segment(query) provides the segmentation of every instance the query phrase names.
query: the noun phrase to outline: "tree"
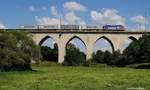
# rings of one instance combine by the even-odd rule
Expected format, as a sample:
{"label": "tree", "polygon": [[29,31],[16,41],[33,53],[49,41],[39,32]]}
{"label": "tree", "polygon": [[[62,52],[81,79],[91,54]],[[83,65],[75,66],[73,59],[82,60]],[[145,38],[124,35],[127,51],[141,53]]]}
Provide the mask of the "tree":
{"label": "tree", "polygon": [[53,52],[54,57],[54,61],[57,61],[58,63],[58,46],[55,42]]}
{"label": "tree", "polygon": [[115,52],[111,53],[108,51],[102,52],[104,51],[99,50],[95,53],[93,53],[92,58],[93,60],[91,61],[94,61],[96,63],[100,63],[110,65],[122,66],[120,65],[124,64],[120,62],[121,60],[121,54],[119,50],[117,51],[113,51]]}
{"label": "tree", "polygon": [[17,31],[15,32],[1,32],[0,35],[0,70],[2,71],[19,70],[29,70],[33,69],[31,67],[31,61],[34,60],[39,60],[40,56],[40,52],[39,47],[34,44],[36,43],[34,43],[29,35],[29,34],[22,32]]}
{"label": "tree", "polygon": [[105,63],[104,58],[104,52],[100,50],[99,50],[95,53],[93,53],[92,57],[94,62],[97,63]]}
{"label": "tree", "polygon": [[43,60],[48,61],[53,61],[57,62],[58,60],[58,48],[57,44],[54,44],[54,48],[49,47],[45,46],[41,46],[41,52]]}
{"label": "tree", "polygon": [[111,65],[112,58],[112,54],[108,51],[105,51],[104,54],[104,62],[109,65]]}
{"label": "tree", "polygon": [[130,64],[139,63],[140,61],[139,54],[140,56],[141,45],[141,41],[139,40],[135,40],[137,41],[134,41],[131,43],[130,44],[123,52],[123,60],[127,61],[126,62],[126,64]]}
{"label": "tree", "polygon": [[119,50],[113,52],[109,63],[107,64],[109,65],[122,66],[124,66],[124,61],[120,58],[122,58],[122,56]]}
{"label": "tree", "polygon": [[131,64],[146,63],[150,63],[150,35],[143,35],[142,37],[137,40],[134,41],[124,50],[123,55],[123,59],[126,61],[126,65]]}
{"label": "tree", "polygon": [[18,48],[22,50],[24,53],[28,54],[31,60],[36,60],[36,61],[40,60],[41,56],[40,51],[40,47],[35,44],[32,39],[31,35],[27,34],[29,33],[18,31],[19,32],[15,31],[17,32],[12,32],[12,34],[16,37],[17,43]]}
{"label": "tree", "polygon": [[142,38],[139,39],[141,48],[140,49],[139,54],[140,52],[140,62],[145,63],[150,63],[150,35],[143,35]]}
{"label": "tree", "polygon": [[82,52],[72,44],[68,44],[67,48],[66,49],[66,57],[65,55],[64,65],[71,66],[77,66],[81,65],[85,62],[86,62],[85,54]]}

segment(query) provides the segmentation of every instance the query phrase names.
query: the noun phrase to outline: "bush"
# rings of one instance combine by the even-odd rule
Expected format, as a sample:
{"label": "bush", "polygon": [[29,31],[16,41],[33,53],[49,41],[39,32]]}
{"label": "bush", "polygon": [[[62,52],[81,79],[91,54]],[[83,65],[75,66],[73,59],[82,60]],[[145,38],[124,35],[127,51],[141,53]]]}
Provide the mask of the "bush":
{"label": "bush", "polygon": [[96,51],[98,52],[92,54],[92,56],[93,62],[98,63],[105,63],[104,56],[104,52],[103,52],[100,50]]}
{"label": "bush", "polygon": [[126,61],[126,65],[133,64],[148,63],[150,63],[150,35],[144,35],[140,38],[139,39],[139,40],[134,41],[125,49],[123,53],[124,59]]}
{"label": "bush", "polygon": [[141,63],[139,64],[135,64],[127,65],[127,67],[139,69],[150,69],[150,63]]}
{"label": "bush", "polygon": [[126,63],[123,59],[121,54],[119,50],[117,51],[113,51],[115,52],[111,53],[108,51],[102,52],[104,51],[99,50],[95,53],[93,53],[92,57],[92,61],[94,61],[94,63],[98,63],[110,65],[113,65],[121,67],[125,66]]}
{"label": "bush", "polygon": [[83,52],[79,52],[81,51],[72,44],[69,44],[67,48],[66,49],[66,54],[65,59],[63,64],[67,66],[77,66],[81,65],[86,62],[86,57],[84,53]]}
{"label": "bush", "polygon": [[119,50],[115,51],[112,53],[110,61],[106,64],[111,65],[113,65],[121,67],[124,66],[125,63],[124,62],[122,58],[122,56]]}
{"label": "bush", "polygon": [[95,62],[94,64],[93,59],[90,59],[86,61],[83,63],[83,66],[89,67],[93,65],[95,65]]}
{"label": "bush", "polygon": [[51,61],[58,62],[58,49],[57,44],[54,44],[54,48],[52,48],[45,46],[41,46],[41,50],[42,60],[45,61]]}
{"label": "bush", "polygon": [[31,67],[31,60],[39,60],[40,52],[39,48],[36,46],[29,35],[23,32],[1,32],[0,35],[0,71],[8,71],[15,70],[20,71],[25,70],[29,70],[33,69]]}

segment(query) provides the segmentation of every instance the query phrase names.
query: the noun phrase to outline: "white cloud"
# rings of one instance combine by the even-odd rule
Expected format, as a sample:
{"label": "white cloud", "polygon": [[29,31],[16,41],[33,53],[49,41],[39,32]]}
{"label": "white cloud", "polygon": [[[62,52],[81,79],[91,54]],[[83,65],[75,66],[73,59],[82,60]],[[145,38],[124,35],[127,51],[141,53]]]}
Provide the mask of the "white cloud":
{"label": "white cloud", "polygon": [[66,13],[64,17],[67,22],[69,23],[67,24],[75,24],[78,20],[79,22],[80,18],[76,16],[74,12],[70,12]]}
{"label": "white cloud", "polygon": [[40,25],[59,25],[61,23],[62,24],[66,24],[66,23],[62,18],[61,21],[59,17],[60,15],[57,10],[55,6],[52,6],[50,7],[51,13],[53,16],[54,17],[50,17],[46,16],[42,17],[35,16],[35,18],[36,22]]}
{"label": "white cloud", "polygon": [[[75,2],[67,2],[64,4],[64,8],[70,9],[63,13],[65,14],[63,15],[62,16],[60,12],[59,14],[55,6],[52,6],[50,7],[51,13],[53,17],[39,17],[35,16],[35,20],[36,20],[38,24],[43,25],[57,25],[55,24],[59,25],[60,23],[60,17],[61,15],[61,24],[63,24],[67,25],[65,24],[70,25],[75,24],[79,25],[77,24],[81,25],[85,25],[86,24],[85,21],[83,21],[79,16],[78,17],[74,11],[78,11],[78,8],[75,7],[79,7],[83,12],[83,6]],[[74,6],[70,8],[69,8],[68,4],[69,6],[70,4]]]}
{"label": "white cloud", "polygon": [[74,11],[86,11],[86,7],[76,2],[72,1],[73,2],[68,2],[64,3],[63,7],[64,5],[64,9],[65,7],[67,10]]}
{"label": "white cloud", "polygon": [[79,17],[73,12],[67,12],[64,17],[65,20],[67,24],[74,24],[85,25],[86,23]]}
{"label": "white cloud", "polygon": [[147,25],[148,23],[145,18],[144,16],[138,15],[140,16],[135,16],[130,19],[131,21],[135,23],[135,25],[134,25],[132,30],[135,31],[141,31],[145,30],[145,20]]}
{"label": "white cloud", "polygon": [[145,17],[143,16],[135,16],[131,18],[132,21],[139,24],[145,24]]}
{"label": "white cloud", "polygon": [[[86,23],[79,17],[73,12],[66,12],[63,18],[61,18],[61,24],[74,25],[72,24],[82,25],[86,25]],[[35,20],[36,20],[38,24],[43,25],[59,25],[60,23],[60,18],[55,16],[56,17],[41,17],[35,16]]]}
{"label": "white cloud", "polygon": [[35,7],[33,6],[29,6],[29,10],[31,11],[35,11]]}
{"label": "white cloud", "polygon": [[58,17],[59,15],[57,11],[55,6],[51,6],[50,9],[51,9],[51,13],[53,16]]}
{"label": "white cloud", "polygon": [[63,5],[65,9],[69,10],[64,14],[64,20],[65,20],[67,24],[75,24],[84,25],[87,23],[84,21],[78,16],[76,14],[74,11],[86,11],[86,7],[76,2],[72,1],[73,2],[67,2],[63,4],[65,5]]}
{"label": "white cloud", "polygon": [[[60,20],[56,18],[44,17],[40,17],[36,16],[35,19],[36,20],[38,24],[43,25],[56,25],[60,24]],[[62,23],[64,23],[63,20]]]}
{"label": "white cloud", "polygon": [[139,24],[141,25],[137,24],[135,26],[134,24],[130,31],[144,31],[145,29],[145,25]]}
{"label": "white cloud", "polygon": [[6,29],[6,26],[4,24],[0,23],[0,29]]}
{"label": "white cloud", "polygon": [[93,11],[91,11],[91,17],[93,21],[101,25],[110,24],[114,24],[125,25],[125,20],[122,16],[118,15],[118,11],[114,9],[102,9],[101,12]]}

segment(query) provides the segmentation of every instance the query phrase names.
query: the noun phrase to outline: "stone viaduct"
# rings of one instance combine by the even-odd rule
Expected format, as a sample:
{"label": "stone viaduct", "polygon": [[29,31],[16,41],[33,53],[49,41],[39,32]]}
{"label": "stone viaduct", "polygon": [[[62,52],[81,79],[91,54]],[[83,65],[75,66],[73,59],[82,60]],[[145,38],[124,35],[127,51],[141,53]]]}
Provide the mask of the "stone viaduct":
{"label": "stone viaduct", "polygon": [[41,30],[37,29],[33,30],[32,28],[31,30],[27,29],[29,30],[24,30],[32,34],[32,36],[34,41],[37,45],[41,45],[46,39],[51,38],[57,43],[58,47],[58,62],[61,63],[64,61],[64,57],[66,53],[66,46],[72,39],[77,38],[81,40],[84,44],[86,48],[86,58],[87,60],[90,59],[93,51],[93,47],[97,40],[101,39],[102,38],[106,40],[110,43],[111,46],[113,51],[116,50],[121,50],[123,44],[126,39],[136,40],[140,37],[145,33],[150,33],[150,32],[137,32],[121,31],[108,31],[86,30],[74,31],[76,30],[57,30],[39,29]]}

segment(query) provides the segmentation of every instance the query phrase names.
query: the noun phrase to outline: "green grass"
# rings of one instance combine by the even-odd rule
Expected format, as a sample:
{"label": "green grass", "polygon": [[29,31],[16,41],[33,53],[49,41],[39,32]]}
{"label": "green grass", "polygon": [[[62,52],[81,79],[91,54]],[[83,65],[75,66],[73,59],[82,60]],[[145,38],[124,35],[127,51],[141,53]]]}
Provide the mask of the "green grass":
{"label": "green grass", "polygon": [[46,63],[38,66],[34,65],[33,69],[37,71],[14,72],[0,72],[0,90],[126,90],[126,88],[144,88],[144,90],[150,90],[150,70],[142,69],[121,68],[113,67],[107,67],[104,65],[99,65],[91,67],[69,67],[63,66],[56,64]]}

